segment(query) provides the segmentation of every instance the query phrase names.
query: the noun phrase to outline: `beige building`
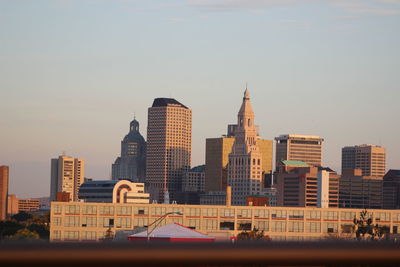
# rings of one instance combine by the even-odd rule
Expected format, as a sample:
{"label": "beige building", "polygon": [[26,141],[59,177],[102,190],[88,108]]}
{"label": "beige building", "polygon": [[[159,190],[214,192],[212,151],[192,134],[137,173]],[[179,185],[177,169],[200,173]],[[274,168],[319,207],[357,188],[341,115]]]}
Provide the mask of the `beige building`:
{"label": "beige building", "polygon": [[367,176],[384,177],[386,170],[386,150],[384,147],[373,145],[367,144],[359,145],[346,147],[342,148],[342,173],[346,170],[362,169],[362,176]]}
{"label": "beige building", "polygon": [[383,207],[383,177],[377,176],[363,176],[361,168],[354,170],[344,170],[340,179],[339,180],[339,186],[340,190],[339,195],[339,206],[345,208],[358,208],[375,209],[379,209]]}
{"label": "beige building", "polygon": [[297,135],[290,134],[286,135],[281,135],[275,138],[276,142],[276,170],[281,166],[281,162],[286,160],[291,161],[302,161],[308,164],[316,166],[322,166],[322,144],[324,139],[318,136],[306,135]]}
{"label": "beige building", "polygon": [[78,201],[78,191],[80,186],[84,181],[84,160],[79,158],[75,158],[63,155],[58,158],[51,160],[51,181],[50,200],[56,200],[57,192],[62,192],[69,193],[70,199],[72,201]]}
{"label": "beige building", "polygon": [[[226,190],[227,182],[229,155],[232,151],[235,138],[231,132],[232,137],[208,138],[206,140],[206,155],[205,178],[205,192]],[[273,140],[260,139],[258,136],[256,142],[262,155],[262,169],[265,174],[272,172]],[[237,125],[228,125],[232,127]]]}
{"label": "beige building", "polygon": [[238,113],[238,120],[237,127],[235,131],[235,140],[232,148],[232,152],[229,154],[228,173],[228,185],[232,187],[232,205],[246,205],[247,197],[253,195],[259,195],[263,186],[264,177],[263,179],[262,156],[259,146],[257,144],[258,135],[254,123],[254,113],[250,101],[250,95],[247,88],[244,93],[243,101],[240,109]]}
{"label": "beige building", "polygon": [[[239,206],[180,205],[172,204],[133,204],[111,203],[57,202],[51,202],[50,238],[52,242],[67,241],[96,241],[104,237],[109,227],[114,233],[117,231],[130,230],[141,227],[145,227],[159,218],[169,212],[181,212],[183,215],[169,215],[160,225],[172,223],[178,223],[214,237],[227,239],[245,230],[250,230],[254,228],[261,230],[273,240],[279,241],[290,240],[296,241],[317,240],[328,238],[348,237],[352,236],[348,231],[353,225],[354,216],[358,216],[363,209],[353,209],[297,207],[273,207]],[[400,226],[400,210],[372,210],[367,210],[373,218],[373,222],[388,226],[392,234],[397,234]]]}
{"label": "beige building", "polygon": [[40,208],[40,203],[39,199],[17,199],[18,203],[18,212],[27,212],[38,211]]}
{"label": "beige building", "polygon": [[182,176],[190,169],[191,163],[192,120],[192,111],[188,108],[174,99],[168,98],[156,98],[153,103],[152,107],[148,108],[148,115],[146,168],[146,184],[152,199],[162,203],[168,192],[170,201],[176,200],[175,192],[182,192]]}
{"label": "beige building", "polygon": [[18,207],[18,199],[17,199],[15,194],[10,194],[8,195],[7,210],[7,214],[10,216],[17,214],[19,212]]}
{"label": "beige building", "polygon": [[8,195],[9,175],[9,167],[7,166],[0,166],[0,220],[2,220],[6,219],[7,213],[7,202]]}
{"label": "beige building", "polygon": [[332,169],[313,166],[300,161],[283,161],[284,167],[280,172],[275,173],[276,184],[277,188],[277,206],[300,207],[321,207],[325,208],[338,207],[339,191],[339,176]]}
{"label": "beige building", "polygon": [[206,148],[205,181],[205,192],[225,190],[227,183],[227,167],[229,160],[229,155],[231,152],[234,141],[234,137],[222,137],[218,138],[206,138]]}

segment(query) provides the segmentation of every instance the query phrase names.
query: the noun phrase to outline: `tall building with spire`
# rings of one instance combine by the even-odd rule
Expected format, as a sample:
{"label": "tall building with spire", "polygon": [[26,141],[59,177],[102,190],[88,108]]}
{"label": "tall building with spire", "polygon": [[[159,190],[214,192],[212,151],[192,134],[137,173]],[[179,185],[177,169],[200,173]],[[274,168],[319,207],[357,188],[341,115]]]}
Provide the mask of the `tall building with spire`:
{"label": "tall building with spire", "polygon": [[192,112],[193,111],[176,100],[171,98],[156,98],[148,111],[147,145],[146,166],[146,185],[152,199],[162,203],[168,198],[172,201],[177,200],[177,193],[182,191],[182,180],[184,173],[190,169],[191,161],[192,123]]}
{"label": "tall building with spire", "polygon": [[254,122],[254,113],[250,101],[250,94],[248,89],[246,88],[244,95],[242,104],[237,116],[238,122],[235,131],[235,138],[231,153],[229,154],[228,173],[228,185],[232,187],[232,205],[246,205],[246,201],[248,196],[259,194],[261,193],[262,183],[263,179],[262,174],[262,154],[258,145],[257,144],[258,135]]}
{"label": "tall building with spire", "polygon": [[121,142],[121,155],[117,158],[112,166],[112,180],[130,180],[134,182],[145,182],[146,160],[146,142],[142,135],[140,134],[139,129],[139,123],[135,118],[130,124],[129,132],[124,138]]}

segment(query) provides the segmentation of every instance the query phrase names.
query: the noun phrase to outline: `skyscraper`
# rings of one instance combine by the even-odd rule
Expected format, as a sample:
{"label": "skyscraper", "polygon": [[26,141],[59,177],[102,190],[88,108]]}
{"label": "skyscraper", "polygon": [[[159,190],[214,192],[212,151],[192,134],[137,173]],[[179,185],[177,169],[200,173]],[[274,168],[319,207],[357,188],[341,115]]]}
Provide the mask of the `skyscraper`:
{"label": "skyscraper", "polygon": [[59,192],[69,193],[70,201],[78,201],[78,193],[79,187],[84,181],[84,161],[85,160],[62,155],[55,159],[51,159],[51,184],[50,197],[51,201],[56,200],[57,194]]}
{"label": "skyscraper", "polygon": [[192,110],[174,99],[168,98],[156,98],[148,111],[147,145],[146,160],[146,181],[151,198],[158,201],[163,201],[168,192],[170,200],[176,200],[175,192],[181,192],[183,174],[190,169],[191,161],[192,122]]}
{"label": "skyscraper", "polygon": [[290,134],[286,135],[281,135],[275,138],[276,142],[276,166],[277,171],[282,165],[282,161],[301,161],[314,166],[322,166],[322,144],[324,139],[318,136],[304,135],[297,135]]}
{"label": "skyscraper", "polygon": [[386,167],[386,151],[384,147],[368,144],[364,144],[362,145],[350,146],[342,148],[342,174],[346,170],[362,169],[362,176],[371,176],[382,177],[385,175]]}
{"label": "skyscraper", "polygon": [[130,180],[134,182],[145,182],[146,144],[145,140],[139,131],[139,123],[135,118],[130,124],[130,129],[128,134],[124,138],[121,142],[121,156],[117,158],[112,166],[112,180]]}
{"label": "skyscraper", "polygon": [[9,175],[9,167],[7,166],[0,166],[0,220],[4,220],[6,218],[7,212],[7,202],[8,195]]}
{"label": "skyscraper", "polygon": [[[205,190],[206,192],[215,191],[225,191],[227,184],[227,168],[229,159],[229,155],[232,151],[232,148],[235,140],[234,133],[229,131],[232,126],[236,129],[236,125],[228,125],[228,137],[224,136],[219,138],[206,138],[206,147]],[[273,143],[272,140],[267,140],[257,137],[256,143],[259,148],[262,155],[262,170],[264,174],[270,174],[272,170]]]}
{"label": "skyscraper", "polygon": [[256,128],[254,124],[254,113],[250,101],[250,95],[247,88],[244,93],[243,101],[240,109],[238,113],[238,122],[235,131],[235,140],[233,146],[232,151],[229,155],[228,172],[228,185],[232,187],[232,205],[246,205],[247,196],[260,194],[263,180],[262,173],[262,155],[259,147],[257,144],[257,139],[258,137]]}

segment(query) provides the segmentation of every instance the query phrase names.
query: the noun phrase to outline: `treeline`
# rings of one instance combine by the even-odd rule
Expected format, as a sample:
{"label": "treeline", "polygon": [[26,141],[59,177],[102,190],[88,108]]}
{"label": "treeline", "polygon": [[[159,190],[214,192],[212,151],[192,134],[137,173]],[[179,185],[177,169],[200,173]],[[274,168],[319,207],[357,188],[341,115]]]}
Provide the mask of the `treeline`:
{"label": "treeline", "polygon": [[43,215],[32,213],[20,212],[6,220],[0,221],[0,240],[38,240],[49,241],[49,235],[50,217],[49,212]]}

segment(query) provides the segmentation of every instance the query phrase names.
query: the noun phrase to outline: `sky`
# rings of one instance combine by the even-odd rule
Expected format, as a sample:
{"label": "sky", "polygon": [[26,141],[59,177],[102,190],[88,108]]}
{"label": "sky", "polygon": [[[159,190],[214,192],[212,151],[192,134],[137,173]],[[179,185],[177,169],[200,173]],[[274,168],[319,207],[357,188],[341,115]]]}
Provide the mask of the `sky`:
{"label": "sky", "polygon": [[366,143],[381,145],[387,148],[387,168],[400,168],[400,104],[400,0],[190,0],[168,1],[132,0],[0,0],[0,165],[10,165],[10,192],[20,197],[35,197],[48,196],[50,188],[50,159],[65,154],[86,159],[85,176],[97,179],[108,179],[111,174],[111,165],[120,152],[120,142],[129,129],[129,124],[135,115],[140,124],[140,132],[146,137],[147,111],[156,97],[173,97],[193,110],[192,166],[205,162],[205,139],[226,134],[227,124],[235,123],[247,82],[250,93],[256,121],[263,139],[272,139],[281,134],[309,134],[324,137],[324,164],[340,172],[341,147]]}

